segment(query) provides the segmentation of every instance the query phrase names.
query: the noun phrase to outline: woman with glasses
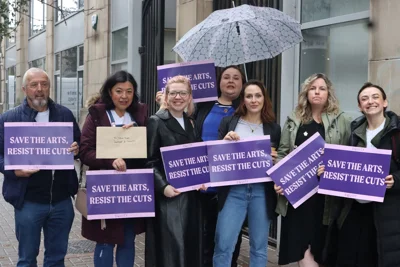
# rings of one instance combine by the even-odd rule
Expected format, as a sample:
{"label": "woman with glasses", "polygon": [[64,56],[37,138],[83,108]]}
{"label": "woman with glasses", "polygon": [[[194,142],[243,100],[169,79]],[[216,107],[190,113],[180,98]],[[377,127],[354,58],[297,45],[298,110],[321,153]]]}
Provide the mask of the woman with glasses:
{"label": "woman with glasses", "polygon": [[192,89],[189,79],[183,76],[175,76],[167,82],[164,96],[163,107],[154,115],[149,118],[147,133],[148,157],[147,167],[154,169],[154,181],[156,208],[156,218],[148,220],[146,232],[146,266],[157,267],[192,267],[198,264],[199,255],[198,238],[199,233],[198,220],[198,191],[193,191],[182,193],[168,183],[163,164],[160,148],[170,146],[200,141],[193,122],[189,117],[193,111]]}
{"label": "woman with glasses", "polygon": [[[245,75],[238,66],[233,65],[223,68],[218,78],[218,100],[206,102],[197,103],[194,112],[192,116],[195,120],[195,124],[203,141],[218,140],[218,128],[222,119],[225,117],[233,115],[239,104],[239,95],[245,80]],[[209,188],[205,191],[201,190],[200,199],[201,205],[199,217],[202,223],[200,238],[200,245],[203,252],[199,261],[199,267],[212,267],[213,256],[215,243],[214,244],[216,226],[218,213],[218,205],[217,188]],[[232,259],[231,267],[236,267],[240,251],[240,247],[242,238],[242,234],[240,232]],[[158,92],[156,96],[156,102],[162,106],[163,98],[163,92]]]}

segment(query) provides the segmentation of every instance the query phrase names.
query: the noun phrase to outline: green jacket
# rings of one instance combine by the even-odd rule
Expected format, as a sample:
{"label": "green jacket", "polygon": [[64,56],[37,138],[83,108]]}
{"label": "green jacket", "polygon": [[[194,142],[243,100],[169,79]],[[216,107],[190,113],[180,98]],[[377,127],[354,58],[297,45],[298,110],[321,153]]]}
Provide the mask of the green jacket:
{"label": "green jacket", "polygon": [[[350,134],[351,133],[350,128],[351,118],[340,110],[338,114],[332,114],[322,113],[322,120],[325,130],[325,142],[331,144],[348,145]],[[296,116],[294,111],[287,119],[282,130],[281,139],[277,153],[278,153],[277,161],[282,159],[292,151],[294,151],[297,132],[302,122]],[[324,225],[329,225],[330,221],[333,220],[333,208],[336,197],[326,196],[325,199],[325,206],[323,220]],[[280,195],[278,198],[276,212],[282,216],[286,216],[288,202],[286,198]]]}

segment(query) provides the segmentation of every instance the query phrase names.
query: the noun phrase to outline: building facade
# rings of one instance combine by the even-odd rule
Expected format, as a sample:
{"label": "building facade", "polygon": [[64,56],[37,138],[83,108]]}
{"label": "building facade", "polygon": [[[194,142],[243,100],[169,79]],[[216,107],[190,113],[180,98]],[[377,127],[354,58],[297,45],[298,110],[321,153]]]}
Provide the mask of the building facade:
{"label": "building facade", "polygon": [[[51,98],[72,110],[78,121],[83,122],[86,115],[85,101],[98,92],[106,77],[117,70],[126,70],[133,74],[138,83],[141,100],[149,104],[151,112],[155,111],[154,95],[157,89],[156,76],[156,65],[177,62],[180,58],[171,50],[175,43],[189,30],[204,19],[214,10],[229,7],[231,0],[47,0],[47,5],[38,0],[31,0],[27,15],[20,16],[21,22],[11,38],[4,39],[1,45],[0,62],[0,113],[20,104],[23,98],[22,76],[29,67],[39,67],[46,70],[51,80]],[[301,22],[304,41],[272,60],[250,64],[251,78],[261,79],[267,86],[281,126],[295,107],[302,82],[313,73],[326,73],[333,83],[342,109],[354,117],[361,115],[358,109],[356,95],[363,83],[368,81],[381,85],[387,92],[390,110],[400,113],[400,33],[396,28],[400,23],[400,1],[396,0],[236,0],[235,5],[250,4],[277,8]],[[279,232],[279,223],[273,225],[272,232]]]}

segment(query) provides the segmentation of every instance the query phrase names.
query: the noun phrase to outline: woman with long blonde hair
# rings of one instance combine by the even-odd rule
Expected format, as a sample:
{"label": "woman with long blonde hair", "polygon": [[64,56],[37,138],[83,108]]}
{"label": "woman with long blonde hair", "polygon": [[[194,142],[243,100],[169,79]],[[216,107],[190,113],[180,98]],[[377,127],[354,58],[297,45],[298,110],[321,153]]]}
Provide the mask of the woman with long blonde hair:
{"label": "woman with long blonde hair", "polygon": [[[339,104],[337,99],[331,82],[325,74],[314,74],[307,78],[302,86],[297,106],[294,111],[287,119],[283,128],[277,158],[278,161],[283,158],[314,134],[318,132],[325,140],[326,143],[335,144],[347,144],[350,136],[350,119],[344,112],[339,109]],[[316,194],[309,199],[296,209],[293,208],[284,196],[282,188],[275,185],[275,191],[279,194],[277,207],[277,211],[282,217],[281,240],[279,252],[279,265],[285,265],[297,261],[300,267],[317,267],[321,265],[327,264],[322,256],[322,252],[325,245],[325,238],[328,225],[333,216],[333,197]]]}

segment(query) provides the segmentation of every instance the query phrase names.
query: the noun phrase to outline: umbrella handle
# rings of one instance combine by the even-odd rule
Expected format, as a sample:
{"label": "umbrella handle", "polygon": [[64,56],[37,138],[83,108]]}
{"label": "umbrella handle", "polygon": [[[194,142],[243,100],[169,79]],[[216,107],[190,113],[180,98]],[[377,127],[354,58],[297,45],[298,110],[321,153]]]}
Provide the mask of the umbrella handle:
{"label": "umbrella handle", "polygon": [[246,67],[246,63],[243,64],[244,66],[245,77],[246,81],[244,82],[248,82],[248,79]]}

